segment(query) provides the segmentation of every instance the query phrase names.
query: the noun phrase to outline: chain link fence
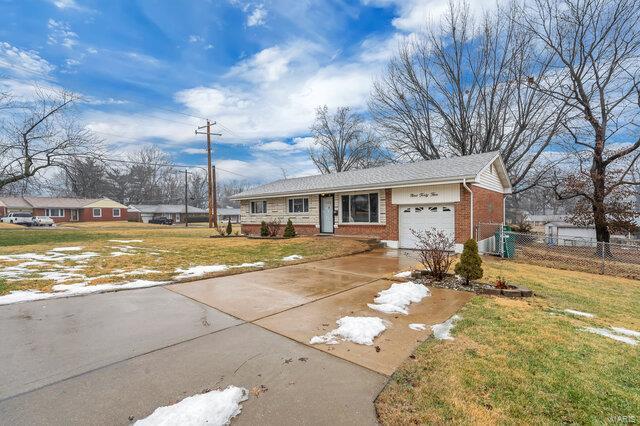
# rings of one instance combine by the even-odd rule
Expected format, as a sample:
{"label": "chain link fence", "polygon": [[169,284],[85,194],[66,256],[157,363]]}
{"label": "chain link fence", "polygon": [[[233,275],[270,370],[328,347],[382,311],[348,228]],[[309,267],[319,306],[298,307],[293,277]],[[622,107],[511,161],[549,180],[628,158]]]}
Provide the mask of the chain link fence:
{"label": "chain link fence", "polygon": [[493,224],[489,223],[476,225],[476,238],[481,253],[492,254],[507,259],[544,266],[626,277],[640,280],[640,242],[631,240],[620,243],[609,243],[599,242],[593,239],[576,237],[558,237],[550,235],[529,233],[522,233],[505,230],[502,224]]}

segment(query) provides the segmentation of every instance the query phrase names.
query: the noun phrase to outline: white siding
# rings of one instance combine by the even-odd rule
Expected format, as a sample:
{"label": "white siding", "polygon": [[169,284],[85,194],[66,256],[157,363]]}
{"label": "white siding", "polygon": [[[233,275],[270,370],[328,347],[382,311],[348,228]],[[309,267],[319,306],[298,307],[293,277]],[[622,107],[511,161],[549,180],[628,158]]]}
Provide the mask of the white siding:
{"label": "white siding", "polygon": [[[310,195],[308,196],[298,196],[292,198],[298,198],[305,197],[309,199],[309,211],[305,213],[288,213],[288,201],[289,197],[284,197],[250,200],[242,200],[240,209],[241,211],[241,223],[246,224],[259,224],[263,221],[270,221],[279,218],[284,225],[290,217],[294,225],[315,225],[319,226],[319,199],[318,195]],[[263,201],[267,201],[267,214],[251,214],[251,201]]]}
{"label": "white siding", "polygon": [[392,204],[424,204],[447,203],[451,203],[460,201],[460,184],[445,184],[443,185],[430,185],[409,187],[397,188],[392,189]]}
{"label": "white siding", "polygon": [[498,159],[491,164],[494,166],[488,165],[479,173],[477,181],[477,185],[486,189],[502,193],[504,192],[504,187],[500,178],[497,171],[498,163]]}

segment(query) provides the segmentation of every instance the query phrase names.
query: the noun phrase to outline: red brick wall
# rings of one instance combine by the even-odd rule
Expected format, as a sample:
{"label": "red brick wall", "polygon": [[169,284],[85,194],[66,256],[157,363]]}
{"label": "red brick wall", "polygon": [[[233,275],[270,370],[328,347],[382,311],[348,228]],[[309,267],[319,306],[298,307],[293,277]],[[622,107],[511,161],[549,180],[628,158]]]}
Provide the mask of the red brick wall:
{"label": "red brick wall", "polygon": [[93,208],[85,208],[80,210],[80,221],[84,222],[91,221],[127,221],[127,209],[122,208],[120,209],[121,213],[120,217],[113,217],[113,208],[101,208],[102,212],[102,217],[93,217],[92,212]]}
{"label": "red brick wall", "polygon": [[6,208],[2,206],[0,206],[0,217],[5,216],[6,216],[7,212],[6,213]]}
{"label": "red brick wall", "polygon": [[[63,210],[64,214],[64,217],[52,217],[52,218],[55,223],[64,222],[70,221],[70,212],[67,208]],[[46,209],[38,208],[34,208],[33,211],[33,216],[46,216]]]}
{"label": "red brick wall", "polygon": [[[474,229],[480,223],[502,223],[503,219],[503,212],[504,194],[496,192],[473,185],[470,185],[474,195]],[[456,243],[463,243],[470,238],[470,194],[461,184],[460,191],[460,202],[454,204],[455,210],[455,237]]]}

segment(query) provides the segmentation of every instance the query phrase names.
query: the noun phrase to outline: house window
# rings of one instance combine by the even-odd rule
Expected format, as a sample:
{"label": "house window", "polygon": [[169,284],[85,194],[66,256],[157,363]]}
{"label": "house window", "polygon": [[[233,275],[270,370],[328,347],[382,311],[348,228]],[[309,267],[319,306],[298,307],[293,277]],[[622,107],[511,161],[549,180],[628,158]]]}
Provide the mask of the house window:
{"label": "house window", "polygon": [[102,217],[102,209],[100,208],[93,208],[92,211],[92,215],[95,219],[96,218]]}
{"label": "house window", "polygon": [[442,209],[443,212],[449,212],[452,210],[449,207],[443,206]]}
{"label": "house window", "polygon": [[121,209],[119,208],[113,208],[113,217],[121,217]]}
{"label": "house window", "polygon": [[262,214],[267,213],[267,202],[265,201],[251,201],[251,213],[254,214]]}
{"label": "house window", "polygon": [[52,209],[45,209],[45,216],[52,217],[64,217],[64,210],[62,209],[54,208]]}
{"label": "house window", "polygon": [[378,223],[378,193],[371,193],[369,194],[343,195],[341,200],[342,212],[342,222],[347,223],[351,222],[358,223]]}
{"label": "house window", "polygon": [[309,198],[292,198],[288,200],[288,213],[307,213],[309,210]]}

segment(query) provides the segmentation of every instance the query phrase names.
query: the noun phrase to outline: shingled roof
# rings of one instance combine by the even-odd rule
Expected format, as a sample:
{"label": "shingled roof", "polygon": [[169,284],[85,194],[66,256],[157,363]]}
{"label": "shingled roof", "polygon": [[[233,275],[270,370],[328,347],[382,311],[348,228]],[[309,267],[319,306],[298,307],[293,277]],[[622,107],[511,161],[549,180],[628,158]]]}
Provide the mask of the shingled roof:
{"label": "shingled roof", "polygon": [[[232,197],[235,200],[264,197],[355,190],[364,189],[389,188],[414,184],[416,185],[432,183],[466,181],[473,182],[484,168],[497,159],[503,164],[498,151],[484,153],[434,160],[420,161],[412,163],[401,163],[372,168],[295,178],[283,179],[247,190]],[[509,182],[503,165],[504,179]]]}

